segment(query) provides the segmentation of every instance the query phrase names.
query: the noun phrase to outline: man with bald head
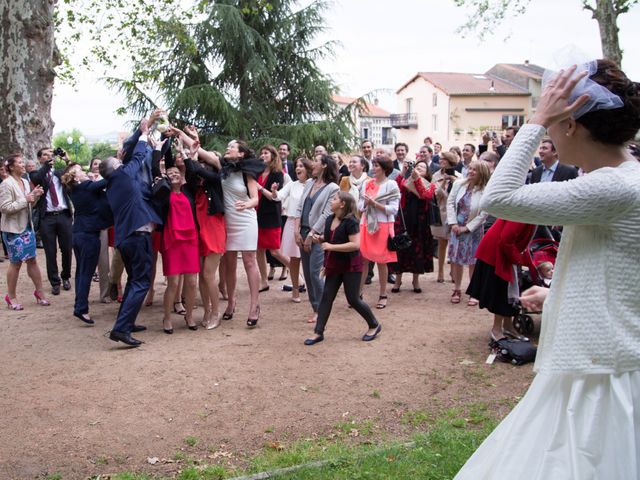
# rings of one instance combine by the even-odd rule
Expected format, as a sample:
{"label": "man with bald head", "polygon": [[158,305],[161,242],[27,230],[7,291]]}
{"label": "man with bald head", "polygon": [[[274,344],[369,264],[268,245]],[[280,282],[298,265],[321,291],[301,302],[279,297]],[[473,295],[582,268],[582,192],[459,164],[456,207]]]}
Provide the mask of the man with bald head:
{"label": "man with bald head", "polygon": [[145,192],[144,181],[139,174],[146,160],[149,128],[147,119],[143,119],[140,124],[140,134],[128,163],[123,165],[119,159],[111,157],[102,162],[99,167],[100,173],[107,181],[107,198],[114,217],[115,245],[121,255],[128,277],[121,305],[109,338],[114,341],[121,342],[133,347],[139,346],[142,342],[132,337],[130,333],[146,330],[144,326],[136,325],[135,321],[150,286],[152,261],[151,235],[156,225],[162,223]]}

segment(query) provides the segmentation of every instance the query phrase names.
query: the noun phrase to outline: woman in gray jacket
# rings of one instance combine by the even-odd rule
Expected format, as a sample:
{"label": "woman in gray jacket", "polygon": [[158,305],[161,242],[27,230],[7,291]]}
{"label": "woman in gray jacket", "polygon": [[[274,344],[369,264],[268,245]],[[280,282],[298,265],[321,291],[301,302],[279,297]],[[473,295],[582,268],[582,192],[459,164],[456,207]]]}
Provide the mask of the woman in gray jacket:
{"label": "woman in gray jacket", "polygon": [[312,243],[313,234],[323,234],[326,219],[331,213],[330,200],[339,188],[337,184],[338,176],[338,169],[335,161],[330,155],[316,155],[311,162],[312,166],[312,181],[306,183],[296,217],[295,239],[301,250],[301,261],[309,298],[313,311],[313,315],[308,322],[316,323],[318,308],[324,285],[324,281],[320,276],[325,254],[318,243]]}

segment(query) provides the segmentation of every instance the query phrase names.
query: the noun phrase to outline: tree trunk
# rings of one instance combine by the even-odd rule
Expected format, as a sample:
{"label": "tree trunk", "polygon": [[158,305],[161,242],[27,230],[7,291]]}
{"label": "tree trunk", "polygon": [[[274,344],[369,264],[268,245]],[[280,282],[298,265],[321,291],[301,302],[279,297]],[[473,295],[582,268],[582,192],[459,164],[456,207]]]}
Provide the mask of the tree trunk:
{"label": "tree trunk", "polygon": [[602,50],[604,58],[611,60],[620,66],[622,59],[622,54],[619,43],[617,21],[618,12],[616,11],[613,0],[596,0],[596,7],[593,12],[593,16],[598,23],[600,34]]}
{"label": "tree trunk", "polygon": [[39,148],[50,146],[51,136],[54,123],[51,118],[51,106],[55,74],[54,67],[59,64],[59,57],[55,46],[54,35],[53,13],[56,0],[32,0],[28,1],[0,0],[0,73],[0,156],[21,152],[25,159],[36,159],[36,153]]}

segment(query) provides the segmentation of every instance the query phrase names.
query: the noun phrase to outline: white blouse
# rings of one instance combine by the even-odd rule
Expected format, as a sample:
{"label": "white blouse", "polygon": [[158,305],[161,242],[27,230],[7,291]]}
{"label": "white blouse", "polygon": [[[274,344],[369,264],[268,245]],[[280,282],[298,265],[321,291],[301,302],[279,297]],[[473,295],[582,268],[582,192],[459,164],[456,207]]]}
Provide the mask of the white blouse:
{"label": "white blouse", "polygon": [[528,124],[522,127],[496,169],[484,193],[481,207],[498,218],[543,225],[564,225],[563,233],[551,288],[544,304],[540,342],[535,368],[538,372],[557,373],[599,373],[614,374],[640,369],[640,162],[629,160],[614,168],[604,167],[569,181],[523,185],[532,158],[546,130],[538,125]]}
{"label": "white blouse", "polygon": [[282,215],[289,217],[295,218],[297,212],[301,202],[305,184],[310,181],[309,179],[304,183],[302,183],[298,180],[286,183],[282,189],[277,192],[277,201],[281,201],[283,206]]}

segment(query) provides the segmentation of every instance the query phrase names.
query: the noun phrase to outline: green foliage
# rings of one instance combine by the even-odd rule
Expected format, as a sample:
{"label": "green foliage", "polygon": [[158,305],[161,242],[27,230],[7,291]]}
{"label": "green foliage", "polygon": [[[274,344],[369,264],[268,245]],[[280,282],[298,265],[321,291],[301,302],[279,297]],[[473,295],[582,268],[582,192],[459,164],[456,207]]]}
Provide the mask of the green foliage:
{"label": "green foliage", "polygon": [[[77,129],[74,129],[70,132],[61,132],[55,135],[52,140],[53,149],[59,147],[66,151],[69,159],[71,161],[79,163],[83,165],[87,165],[91,158],[91,150],[81,132]],[[73,141],[69,143],[69,138]]]}
{"label": "green foliage", "polygon": [[97,158],[104,159],[111,156],[115,156],[117,152],[116,148],[114,148],[111,144],[103,142],[99,142],[91,145],[91,152],[90,159]]}
{"label": "green foliage", "polygon": [[[318,69],[316,61],[333,54],[333,43],[311,46],[316,35],[324,29],[323,13],[328,6],[327,0],[314,0],[302,8],[293,0],[228,0],[191,2],[142,0],[131,5],[120,0],[90,0],[91,7],[73,8],[81,0],[67,0],[57,11],[57,22],[68,46],[84,38],[92,46],[91,57],[86,58],[86,65],[102,65],[109,74],[105,79],[109,85],[124,95],[127,104],[120,109],[138,118],[157,106],[168,109],[172,122],[180,126],[193,123],[200,130],[203,146],[212,149],[222,149],[231,138],[246,139],[256,148],[266,143],[289,142],[293,151],[310,150],[317,144],[325,144],[329,150],[348,150],[354,142],[353,112],[361,105],[355,104],[344,110],[338,108],[330,98],[335,89],[332,80]],[[127,78],[113,74],[118,62],[125,59],[134,65]],[[80,22],[86,27],[79,33],[71,27]]]}

